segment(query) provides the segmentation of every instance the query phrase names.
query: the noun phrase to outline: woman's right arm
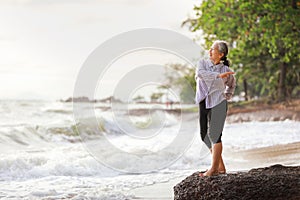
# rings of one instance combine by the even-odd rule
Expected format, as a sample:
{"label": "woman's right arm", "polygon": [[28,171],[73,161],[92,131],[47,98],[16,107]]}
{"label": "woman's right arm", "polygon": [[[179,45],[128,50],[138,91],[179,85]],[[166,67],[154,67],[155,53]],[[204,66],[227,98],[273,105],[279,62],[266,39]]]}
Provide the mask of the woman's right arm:
{"label": "woman's right arm", "polygon": [[218,78],[219,73],[210,71],[208,68],[209,67],[205,60],[200,60],[198,63],[198,65],[195,73],[195,77],[196,79],[199,78],[201,80],[208,81],[212,81],[216,79],[217,78]]}
{"label": "woman's right arm", "polygon": [[[219,75],[219,73],[217,72],[213,72],[208,69],[210,67],[208,63],[204,60],[200,60],[198,64],[198,67],[195,74],[197,83],[201,89],[205,91],[206,95],[208,93],[214,92],[216,90],[223,90],[224,88],[225,87],[222,79],[218,77]],[[211,86],[215,85],[214,86],[214,87]]]}

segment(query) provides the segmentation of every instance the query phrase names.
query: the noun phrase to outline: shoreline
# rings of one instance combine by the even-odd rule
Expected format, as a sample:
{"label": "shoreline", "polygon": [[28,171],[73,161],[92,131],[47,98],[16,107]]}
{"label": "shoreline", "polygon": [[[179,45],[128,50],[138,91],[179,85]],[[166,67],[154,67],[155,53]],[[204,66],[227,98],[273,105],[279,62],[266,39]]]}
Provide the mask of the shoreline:
{"label": "shoreline", "polygon": [[225,148],[223,154],[226,161],[226,157],[235,161],[231,163],[225,163],[228,169],[238,170],[248,170],[252,168],[262,167],[266,167],[270,165],[279,164],[290,166],[300,166],[300,141],[291,143],[284,144],[280,144],[272,146],[267,147],[263,147],[246,150],[229,150]]}
{"label": "shoreline", "polygon": [[[237,151],[239,150],[231,151],[224,149],[224,156],[225,162],[227,169],[227,174],[233,174],[243,172],[247,172],[253,169],[264,167],[268,167],[272,165],[278,164],[286,166],[300,166],[300,142],[293,142],[295,143],[283,144],[273,146]],[[184,179],[190,175],[175,178],[163,183],[156,183],[152,185],[146,186],[141,187],[130,190],[130,194],[133,196],[132,199],[143,199],[147,200],[154,199],[168,200],[174,199],[174,192],[173,187]],[[231,163],[226,163],[226,158],[233,157],[237,160]]]}
{"label": "shoreline", "polygon": [[183,180],[187,176],[181,176],[183,177],[179,177],[175,178],[163,183],[156,183],[152,185],[136,188],[130,191],[133,197],[131,198],[134,199],[153,200],[169,200],[174,199],[174,195],[173,186],[174,186]]}
{"label": "shoreline", "polygon": [[283,121],[287,120],[296,121],[300,121],[300,112],[296,111],[284,110],[279,110],[267,109],[265,110],[258,110],[254,111],[244,112],[231,113],[229,112],[226,118],[226,122],[231,123],[238,123],[256,121],[260,122],[271,121]]}
{"label": "shoreline", "polygon": [[[257,101],[253,102],[239,102],[237,103],[233,102],[229,102],[229,106],[226,119],[226,123],[237,123],[255,121],[263,122],[266,121],[286,121],[284,120],[300,121],[300,99],[296,99],[288,102],[276,103],[272,104],[262,103]],[[165,112],[169,114],[179,116],[183,114],[190,114],[198,116],[198,105],[191,105],[187,108],[133,108],[127,110],[127,115],[134,116],[141,116],[148,115],[154,112]],[[111,107],[99,107],[101,106],[95,108],[105,111],[111,110]]]}

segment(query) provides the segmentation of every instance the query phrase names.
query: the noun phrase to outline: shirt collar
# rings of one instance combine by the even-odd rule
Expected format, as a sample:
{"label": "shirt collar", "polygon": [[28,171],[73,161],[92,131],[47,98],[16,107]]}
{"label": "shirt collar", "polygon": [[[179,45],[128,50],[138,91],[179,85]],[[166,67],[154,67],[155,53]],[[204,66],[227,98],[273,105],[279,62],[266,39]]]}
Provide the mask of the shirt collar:
{"label": "shirt collar", "polygon": [[216,65],[210,60],[211,65],[209,66],[213,69],[217,69],[215,68],[220,69],[222,66],[223,68],[223,63],[220,63]]}

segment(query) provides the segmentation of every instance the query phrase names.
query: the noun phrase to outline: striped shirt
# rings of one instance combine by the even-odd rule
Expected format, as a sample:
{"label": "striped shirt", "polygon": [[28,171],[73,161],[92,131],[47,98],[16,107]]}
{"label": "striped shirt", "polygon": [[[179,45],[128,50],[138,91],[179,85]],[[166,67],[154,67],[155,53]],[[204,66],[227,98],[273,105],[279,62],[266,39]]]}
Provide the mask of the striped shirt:
{"label": "striped shirt", "polygon": [[196,93],[195,100],[198,105],[202,100],[206,99],[206,108],[211,108],[217,105],[226,99],[230,99],[233,94],[235,89],[236,83],[234,76],[230,75],[226,78],[216,78],[221,73],[232,71],[230,68],[222,63],[214,65],[211,60],[200,60],[197,67],[195,76],[196,80]]}

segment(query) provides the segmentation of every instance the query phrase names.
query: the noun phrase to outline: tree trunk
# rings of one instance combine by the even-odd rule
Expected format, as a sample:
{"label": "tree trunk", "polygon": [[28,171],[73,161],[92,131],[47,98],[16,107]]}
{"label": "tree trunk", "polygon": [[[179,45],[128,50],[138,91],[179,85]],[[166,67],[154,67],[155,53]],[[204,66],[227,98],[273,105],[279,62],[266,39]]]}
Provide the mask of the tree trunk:
{"label": "tree trunk", "polygon": [[247,81],[245,78],[243,81],[244,90],[245,94],[245,101],[248,101],[248,94]]}
{"label": "tree trunk", "polygon": [[287,67],[287,63],[283,63],[285,62],[281,63],[280,70],[279,82],[278,93],[278,100],[280,101],[284,101],[286,98],[286,87],[285,83]]}
{"label": "tree trunk", "polygon": [[292,2],[292,7],[295,9],[297,9],[297,2],[298,1],[294,0]]}

